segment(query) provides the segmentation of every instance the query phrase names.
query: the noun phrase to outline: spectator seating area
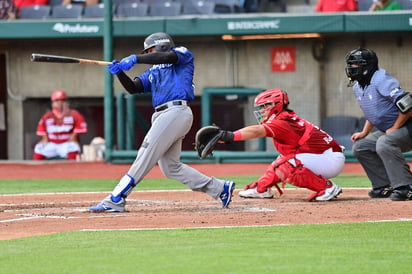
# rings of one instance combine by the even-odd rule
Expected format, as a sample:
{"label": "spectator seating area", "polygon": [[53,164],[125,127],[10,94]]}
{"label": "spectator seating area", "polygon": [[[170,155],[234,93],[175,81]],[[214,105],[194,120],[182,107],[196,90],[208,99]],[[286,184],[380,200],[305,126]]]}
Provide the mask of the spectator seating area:
{"label": "spectator seating area", "polygon": [[[113,6],[113,15],[119,18],[153,16],[201,15],[242,13],[257,12],[313,12],[317,0],[277,0],[244,0],[243,7],[239,6],[240,0],[112,0]],[[86,6],[73,4],[62,7],[62,0],[50,0],[48,5],[40,5],[26,7],[21,9],[19,19],[26,19],[70,18],[92,18],[103,17],[103,13],[104,3]],[[372,0],[362,0],[366,2]],[[407,2],[412,0],[403,0]],[[79,10],[81,11],[79,16]]]}
{"label": "spectator seating area", "polygon": [[[113,0],[113,16],[121,18],[151,16],[175,16],[182,15],[234,13],[243,12],[241,8],[236,6],[237,0],[175,0],[171,1],[149,0]],[[25,7],[20,10],[20,19],[41,19],[64,18],[95,18],[104,17],[104,3],[93,5],[61,5],[61,0],[50,0],[49,5],[37,5]]]}
{"label": "spectator seating area", "polygon": [[[120,18],[154,16],[202,15],[259,12],[285,12],[304,13],[313,12],[316,4],[318,0],[277,0],[245,0],[243,8],[239,6],[239,0],[137,0],[112,0],[113,4],[113,16]],[[62,0],[49,0],[49,5],[39,5],[26,7],[21,9],[19,19],[38,19],[61,18],[95,18],[104,17],[104,3],[86,6],[76,4],[61,6]],[[368,11],[374,0],[358,0],[359,11]],[[397,0],[402,5],[403,9],[412,9],[412,0]]]}
{"label": "spectator seating area", "polygon": [[[373,4],[374,0],[358,0],[358,7],[359,11],[368,11],[372,4]],[[397,0],[395,1],[399,2],[404,10],[408,10],[412,9],[412,0]]]}

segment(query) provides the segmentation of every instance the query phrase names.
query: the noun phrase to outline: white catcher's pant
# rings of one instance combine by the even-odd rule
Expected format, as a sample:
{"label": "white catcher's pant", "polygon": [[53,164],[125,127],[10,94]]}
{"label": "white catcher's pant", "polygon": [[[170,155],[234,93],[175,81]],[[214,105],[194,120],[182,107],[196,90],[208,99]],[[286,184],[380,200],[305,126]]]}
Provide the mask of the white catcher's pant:
{"label": "white catcher's pant", "polygon": [[45,156],[47,158],[54,158],[56,157],[67,158],[68,153],[77,151],[80,152],[80,147],[77,143],[73,142],[67,142],[59,144],[48,142],[46,143],[42,143],[36,144],[35,149],[34,147],[34,152]]}
{"label": "white catcher's pant", "polygon": [[326,178],[333,178],[339,175],[343,168],[345,163],[345,158],[344,153],[340,152],[333,152],[331,148],[321,154],[317,154],[305,153],[296,154],[296,158],[302,162],[303,166],[307,168],[317,175],[320,175]]}

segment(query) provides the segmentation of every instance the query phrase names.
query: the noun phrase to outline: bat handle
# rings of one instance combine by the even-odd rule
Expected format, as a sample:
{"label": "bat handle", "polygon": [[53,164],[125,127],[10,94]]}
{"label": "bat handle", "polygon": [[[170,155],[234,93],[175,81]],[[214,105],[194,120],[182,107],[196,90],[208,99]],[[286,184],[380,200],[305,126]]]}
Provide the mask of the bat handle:
{"label": "bat handle", "polygon": [[92,60],[84,59],[80,59],[79,62],[81,64],[89,64],[104,65],[108,65],[112,64],[112,62],[104,61]]}

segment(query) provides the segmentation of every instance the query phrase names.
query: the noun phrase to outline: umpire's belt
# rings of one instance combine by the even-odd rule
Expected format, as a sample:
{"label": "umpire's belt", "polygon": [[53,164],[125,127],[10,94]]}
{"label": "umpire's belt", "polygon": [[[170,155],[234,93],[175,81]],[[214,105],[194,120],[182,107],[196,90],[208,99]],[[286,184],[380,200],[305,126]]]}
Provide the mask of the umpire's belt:
{"label": "umpire's belt", "polygon": [[170,101],[159,106],[155,108],[156,113],[157,112],[165,110],[169,108],[169,107],[183,105],[188,105],[187,101],[183,100],[173,100],[175,101]]}

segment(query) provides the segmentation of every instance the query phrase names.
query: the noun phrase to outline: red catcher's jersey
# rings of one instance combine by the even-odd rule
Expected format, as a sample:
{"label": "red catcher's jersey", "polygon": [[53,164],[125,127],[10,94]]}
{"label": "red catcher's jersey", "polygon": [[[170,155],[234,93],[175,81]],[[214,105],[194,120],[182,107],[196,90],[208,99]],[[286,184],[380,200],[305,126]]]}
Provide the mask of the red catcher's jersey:
{"label": "red catcher's jersey", "polygon": [[[320,154],[329,148],[333,148],[333,151],[338,152],[342,151],[339,144],[329,135],[325,132],[312,124],[296,115],[294,112],[283,111],[276,117],[262,124],[265,128],[267,137],[272,137],[275,146],[278,152],[282,155],[288,155],[302,153],[307,153]],[[301,138],[303,142],[300,146],[299,144]],[[309,131],[305,134],[307,126]]]}
{"label": "red catcher's jersey", "polygon": [[58,144],[66,142],[69,140],[73,132],[79,134],[87,132],[87,124],[84,118],[78,111],[74,110],[70,110],[68,114],[67,114],[61,118],[56,117],[52,111],[45,113],[40,120],[37,128],[36,135],[43,136],[47,135],[50,142],[56,143]]}

